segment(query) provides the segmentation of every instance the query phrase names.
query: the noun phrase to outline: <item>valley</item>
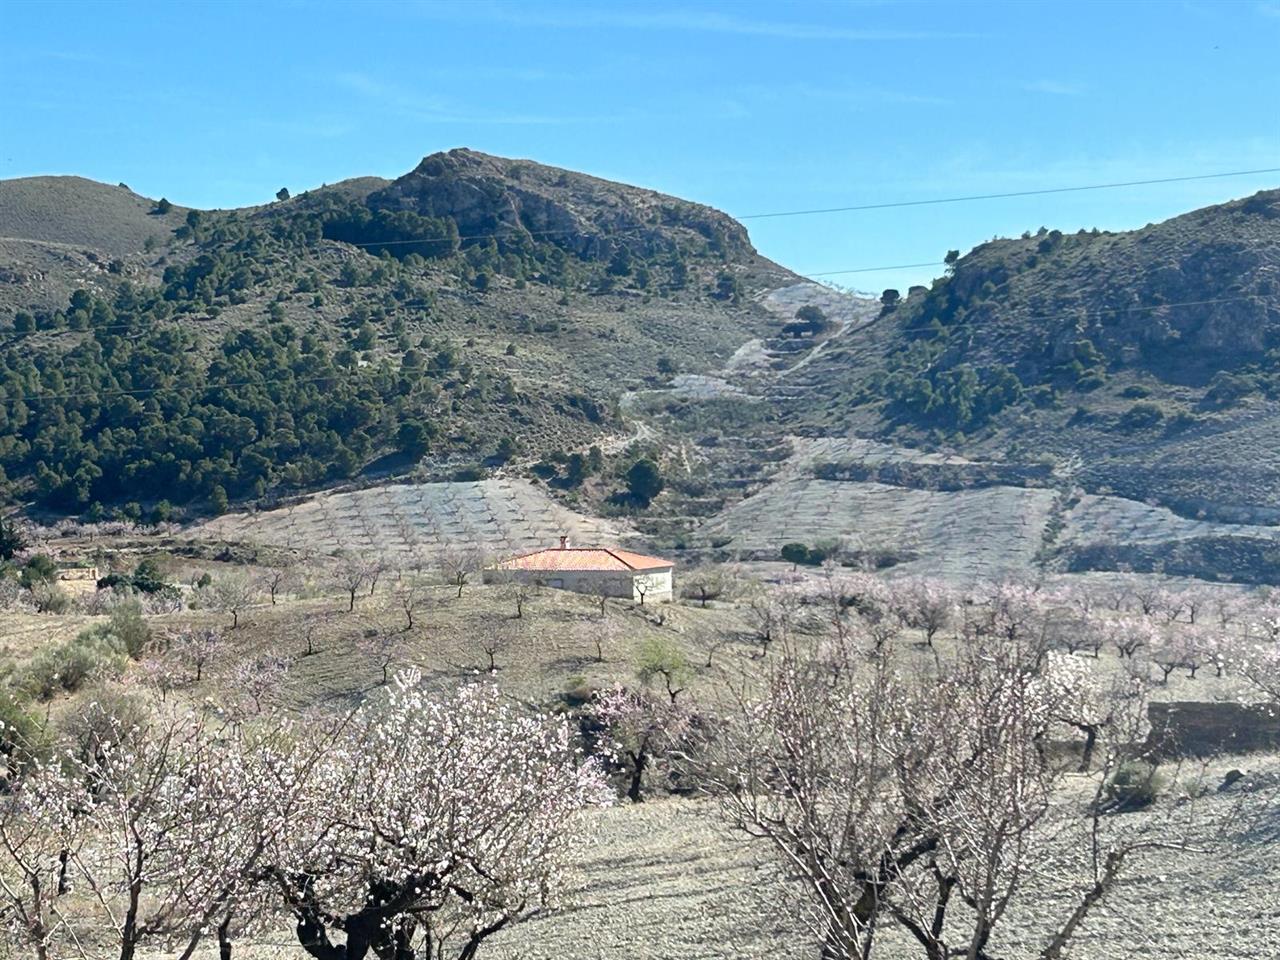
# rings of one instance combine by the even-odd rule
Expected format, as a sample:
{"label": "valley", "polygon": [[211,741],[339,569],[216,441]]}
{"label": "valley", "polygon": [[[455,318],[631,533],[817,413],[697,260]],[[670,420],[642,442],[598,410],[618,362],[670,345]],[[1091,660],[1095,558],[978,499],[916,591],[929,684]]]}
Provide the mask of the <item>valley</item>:
{"label": "valley", "polygon": [[[1277,777],[1275,724],[1280,525],[1274,502],[1278,403],[1280,191],[1268,191],[1129,233],[1043,231],[955,253],[933,285],[871,298],[807,280],[759,255],[741,223],[700,204],[535,163],[460,149],[431,155],[399,179],[362,177],[241,210],[196,210],[74,177],[0,181],[0,687],[0,788],[32,806],[0,808],[0,836],[51,871],[75,848],[84,887],[53,882],[53,956],[106,956],[123,935],[101,908],[121,891],[103,806],[75,799],[85,776],[134,799],[158,823],[146,904],[188,897],[136,937],[136,957],[350,958],[362,947],[387,960],[480,954],[501,958],[817,957],[821,940],[906,960],[930,937],[982,941],[977,957],[1269,956]],[[555,545],[647,553],[675,565],[671,602],[608,593],[602,580],[537,577],[486,583],[494,563]],[[875,886],[891,905],[867,923],[822,913],[828,895],[855,905]],[[205,799],[216,836],[168,803],[181,782]],[[1205,728],[1158,726],[1188,704]],[[187,874],[201,863],[225,885],[200,889]],[[383,924],[388,890],[409,906]]]}

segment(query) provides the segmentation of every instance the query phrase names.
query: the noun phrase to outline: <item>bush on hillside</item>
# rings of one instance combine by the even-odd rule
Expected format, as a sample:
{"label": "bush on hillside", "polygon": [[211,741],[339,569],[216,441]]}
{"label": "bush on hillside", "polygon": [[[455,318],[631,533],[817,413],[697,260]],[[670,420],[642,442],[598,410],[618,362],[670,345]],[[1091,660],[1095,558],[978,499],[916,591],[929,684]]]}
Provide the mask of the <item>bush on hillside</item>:
{"label": "bush on hillside", "polygon": [[28,695],[41,700],[49,700],[60,690],[70,693],[80,689],[89,679],[100,677],[117,678],[123,674],[127,658],[122,644],[103,625],[88,629],[69,641],[55,646],[42,648],[30,661],[20,676],[19,687]]}
{"label": "bush on hillside", "polygon": [[150,644],[151,632],[142,616],[141,607],[135,600],[115,606],[108,622],[94,625],[82,631],[69,641],[41,649],[31,660],[21,675],[18,687],[31,696],[48,701],[59,689],[73,693],[93,678],[117,678],[122,675],[128,660],[140,658]]}
{"label": "bush on hillside", "polygon": [[1134,404],[1120,417],[1118,424],[1122,429],[1128,431],[1142,429],[1156,426],[1165,418],[1164,408],[1158,403],[1147,401],[1141,401]]}
{"label": "bush on hillside", "polygon": [[838,553],[839,547],[836,542],[825,542],[816,544],[811,547],[799,542],[792,542],[783,546],[781,550],[781,556],[784,561],[792,563],[793,566],[800,565],[820,566]]}
{"label": "bush on hillside", "polygon": [[1105,786],[1105,799],[1107,808],[1115,812],[1120,812],[1144,809],[1154,803],[1164,786],[1164,779],[1154,764],[1139,759],[1122,764],[1115,772]]}
{"label": "bush on hillside", "polygon": [[38,613],[62,614],[67,612],[71,606],[71,599],[68,594],[54,583],[46,582],[38,582],[31,587],[32,600]]}
{"label": "bush on hillside", "polygon": [[664,487],[664,480],[657,464],[649,458],[641,458],[632,465],[625,477],[630,498],[642,507],[647,507]]}

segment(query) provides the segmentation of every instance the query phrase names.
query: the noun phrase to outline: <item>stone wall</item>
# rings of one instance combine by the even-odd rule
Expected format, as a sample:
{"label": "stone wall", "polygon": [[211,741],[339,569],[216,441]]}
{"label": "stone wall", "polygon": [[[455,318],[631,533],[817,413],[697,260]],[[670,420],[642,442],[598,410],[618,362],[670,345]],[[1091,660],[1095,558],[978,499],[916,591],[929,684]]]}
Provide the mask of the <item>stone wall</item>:
{"label": "stone wall", "polygon": [[1280,707],[1264,704],[1246,704],[1231,702],[1153,702],[1147,707],[1151,726],[1150,743],[1165,757],[1207,756],[1218,753],[1236,754],[1280,749]]}

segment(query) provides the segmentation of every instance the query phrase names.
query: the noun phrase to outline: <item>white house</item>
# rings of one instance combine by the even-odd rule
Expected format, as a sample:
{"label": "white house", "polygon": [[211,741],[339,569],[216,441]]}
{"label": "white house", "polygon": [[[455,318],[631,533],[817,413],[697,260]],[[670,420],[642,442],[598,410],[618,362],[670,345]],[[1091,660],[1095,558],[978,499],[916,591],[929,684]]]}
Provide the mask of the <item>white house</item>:
{"label": "white house", "polygon": [[672,561],[614,548],[570,546],[566,537],[561,537],[559,546],[504,559],[483,572],[485,583],[537,583],[553,588],[631,599],[638,602],[668,601],[672,598],[674,565]]}

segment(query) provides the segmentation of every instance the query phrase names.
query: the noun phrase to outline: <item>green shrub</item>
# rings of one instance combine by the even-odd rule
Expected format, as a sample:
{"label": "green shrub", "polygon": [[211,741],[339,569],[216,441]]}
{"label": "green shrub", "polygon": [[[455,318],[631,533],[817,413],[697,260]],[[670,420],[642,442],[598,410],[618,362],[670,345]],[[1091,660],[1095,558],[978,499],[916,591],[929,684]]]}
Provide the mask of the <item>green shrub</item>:
{"label": "green shrub", "polygon": [[132,659],[139,659],[150,645],[151,632],[144,619],[141,605],[136,599],[116,604],[111,613],[109,623],[95,629],[103,629],[115,637],[124,653]]}
{"label": "green shrub", "polygon": [[812,547],[796,542],[785,544],[781,551],[782,559],[795,565],[803,564],[813,566],[820,566],[838,553],[839,547],[838,543],[832,542],[819,542]]}
{"label": "green shrub", "polygon": [[642,507],[648,507],[651,502],[663,489],[664,481],[660,468],[653,460],[646,457],[638,460],[631,466],[624,477],[630,498]]}
{"label": "green shrub", "polygon": [[1136,403],[1120,417],[1119,426],[1126,430],[1133,430],[1156,426],[1164,419],[1165,411],[1159,404],[1147,401],[1141,401]]}
{"label": "green shrub", "polygon": [[71,640],[59,645],[43,648],[33,657],[21,675],[20,688],[30,696],[47,701],[60,689],[67,692],[77,691],[88,679],[96,677],[118,677],[123,674],[127,658],[122,643],[111,633],[108,625],[100,625],[84,631]]}
{"label": "green shrub", "polygon": [[37,611],[41,613],[63,614],[71,607],[71,600],[66,592],[53,583],[41,582],[32,585],[31,592]]}
{"label": "green shrub", "polygon": [[50,583],[55,579],[57,571],[56,563],[49,557],[43,554],[38,554],[33,556],[27,561],[22,570],[21,579],[23,586],[31,588],[40,583]]}
{"label": "green shrub", "polygon": [[692,676],[692,669],[682,649],[668,639],[661,637],[649,637],[644,640],[638,651],[636,663],[636,675],[646,687],[660,679],[674,703],[676,695],[680,692]]}
{"label": "green shrub", "polygon": [[1105,371],[1100,368],[1092,368],[1085,371],[1083,375],[1076,381],[1076,388],[1082,392],[1089,392],[1097,389],[1104,385],[1106,381],[1106,376]]}
{"label": "green shrub", "polygon": [[100,753],[104,746],[125,746],[147,728],[149,717],[147,706],[140,698],[116,685],[103,684],[88,691],[84,702],[74,710],[62,716],[57,725],[57,737],[61,746],[83,760],[89,760]]}
{"label": "green shrub", "polygon": [[[0,766],[8,768],[11,774],[15,767],[19,768],[29,759],[40,754],[45,740],[42,728],[35,718],[26,708],[26,703],[11,691],[2,691],[0,695],[0,756],[3,760]],[[0,787],[3,787],[5,777],[0,773]]]}
{"label": "green shrub", "polygon": [[1197,423],[1198,419],[1196,415],[1185,409],[1181,409],[1167,418],[1165,425],[1165,433],[1171,435],[1184,431]]}
{"label": "green shrub", "polygon": [[1057,401],[1057,395],[1055,390],[1050,385],[1042,384],[1028,390],[1026,395],[1033,405],[1040,409],[1051,407]]}
{"label": "green shrub", "polygon": [[808,562],[808,548],[805,544],[797,542],[792,542],[784,545],[781,549],[780,553],[783,560],[793,564],[793,566]]}
{"label": "green shrub", "polygon": [[1154,803],[1164,786],[1164,779],[1155,765],[1145,761],[1136,760],[1123,763],[1115,772],[1105,786],[1105,797],[1107,808],[1117,812],[1143,809]]}
{"label": "green shrub", "polygon": [[560,693],[560,700],[567,708],[576,709],[580,708],[589,702],[595,694],[596,689],[585,676],[575,674],[566,678],[564,690]]}
{"label": "green shrub", "polygon": [[1211,381],[1205,395],[1206,401],[1218,406],[1229,406],[1243,399],[1258,389],[1257,383],[1253,378],[1220,370]]}
{"label": "green shrub", "polygon": [[41,649],[23,671],[19,685],[28,695],[45,700],[50,699],[59,689],[73,693],[90,679],[99,677],[116,678],[123,674],[128,659],[140,658],[151,642],[151,632],[142,615],[141,607],[135,600],[116,605],[107,623],[97,624],[84,630],[68,642]]}

